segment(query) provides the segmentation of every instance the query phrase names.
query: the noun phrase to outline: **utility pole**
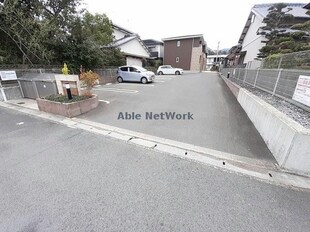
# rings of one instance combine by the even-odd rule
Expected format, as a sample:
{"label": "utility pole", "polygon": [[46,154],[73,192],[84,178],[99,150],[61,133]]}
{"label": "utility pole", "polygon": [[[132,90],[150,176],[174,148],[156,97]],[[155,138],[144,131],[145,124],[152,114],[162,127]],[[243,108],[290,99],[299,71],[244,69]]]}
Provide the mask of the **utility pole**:
{"label": "utility pole", "polygon": [[[219,53],[219,45],[220,45],[220,41],[218,41],[218,46],[217,46],[217,53],[216,53],[216,64],[218,64],[218,53]],[[220,67],[217,67],[220,68]],[[220,66],[220,65],[219,66]]]}

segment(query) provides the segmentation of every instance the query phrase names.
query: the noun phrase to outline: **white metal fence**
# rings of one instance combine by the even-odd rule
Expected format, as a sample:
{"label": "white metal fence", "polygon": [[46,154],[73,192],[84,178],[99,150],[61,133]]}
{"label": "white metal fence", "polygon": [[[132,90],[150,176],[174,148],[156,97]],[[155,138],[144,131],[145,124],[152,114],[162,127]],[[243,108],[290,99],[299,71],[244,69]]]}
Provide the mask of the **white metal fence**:
{"label": "white metal fence", "polygon": [[310,76],[310,71],[304,70],[298,70],[276,69],[256,69],[234,68],[225,68],[220,71],[226,78],[230,72],[229,78],[235,79],[252,86],[252,87],[260,89],[269,93],[283,98],[288,99],[293,103],[299,106],[301,104],[296,102],[292,99],[297,83],[298,79],[300,75]]}

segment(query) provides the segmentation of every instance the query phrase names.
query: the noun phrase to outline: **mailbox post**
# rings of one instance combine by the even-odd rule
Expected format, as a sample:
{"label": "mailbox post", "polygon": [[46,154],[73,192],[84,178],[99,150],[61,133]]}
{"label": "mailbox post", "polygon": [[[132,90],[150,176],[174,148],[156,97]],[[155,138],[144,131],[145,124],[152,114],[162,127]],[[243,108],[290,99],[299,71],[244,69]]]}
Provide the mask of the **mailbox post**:
{"label": "mailbox post", "polygon": [[70,84],[66,84],[65,86],[66,88],[68,99],[71,100],[72,98],[71,89],[70,88]]}

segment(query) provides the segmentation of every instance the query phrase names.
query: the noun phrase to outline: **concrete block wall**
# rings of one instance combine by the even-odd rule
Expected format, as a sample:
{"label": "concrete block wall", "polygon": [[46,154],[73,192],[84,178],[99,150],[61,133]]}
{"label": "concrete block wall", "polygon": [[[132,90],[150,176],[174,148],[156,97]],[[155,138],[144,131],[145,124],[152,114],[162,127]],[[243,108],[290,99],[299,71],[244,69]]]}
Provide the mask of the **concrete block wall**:
{"label": "concrete block wall", "polygon": [[117,80],[116,76],[110,77],[104,77],[106,76],[102,77],[101,75],[99,82],[99,84],[103,85],[109,83],[116,83],[117,81]]}
{"label": "concrete block wall", "polygon": [[100,76],[99,84],[103,85],[104,84],[109,83],[113,83],[117,82],[117,72],[116,74],[117,69],[116,68],[114,69],[97,69],[93,70]]}

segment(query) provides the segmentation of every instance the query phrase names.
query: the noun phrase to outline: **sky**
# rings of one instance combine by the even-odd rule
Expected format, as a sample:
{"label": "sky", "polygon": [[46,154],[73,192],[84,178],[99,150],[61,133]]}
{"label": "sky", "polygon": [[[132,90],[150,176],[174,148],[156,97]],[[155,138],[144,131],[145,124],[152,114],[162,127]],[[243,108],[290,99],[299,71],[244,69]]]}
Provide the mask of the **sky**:
{"label": "sky", "polygon": [[[89,12],[94,13],[106,14],[112,22],[137,34],[143,39],[153,39],[160,40],[163,38],[186,35],[203,34],[205,40],[210,48],[216,50],[219,44],[219,49],[229,48],[237,44],[241,33],[248,17],[251,9],[256,4],[283,2],[275,0],[247,0],[243,1],[225,0],[191,0],[187,1],[173,0],[156,0],[152,1],[134,0],[84,0],[84,6]],[[304,0],[298,1],[283,0],[287,3],[309,3]]]}

